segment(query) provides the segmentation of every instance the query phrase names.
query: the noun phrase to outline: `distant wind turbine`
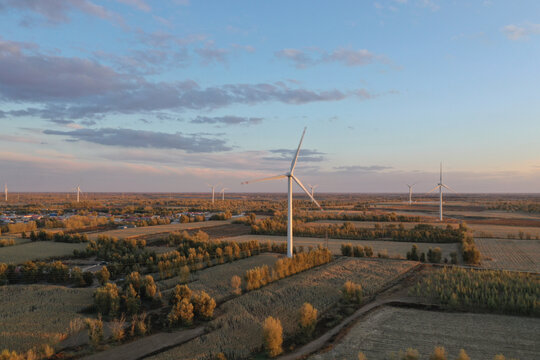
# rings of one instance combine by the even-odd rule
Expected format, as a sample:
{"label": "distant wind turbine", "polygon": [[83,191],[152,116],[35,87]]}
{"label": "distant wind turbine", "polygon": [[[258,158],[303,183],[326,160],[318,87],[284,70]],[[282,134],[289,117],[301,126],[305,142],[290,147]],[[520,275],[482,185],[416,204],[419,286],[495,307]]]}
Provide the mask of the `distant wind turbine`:
{"label": "distant wind turbine", "polygon": [[4,189],[5,197],[5,201],[8,202],[8,190],[7,183],[5,183]]}
{"label": "distant wind turbine", "polygon": [[309,187],[311,191],[311,195],[313,198],[314,194],[314,189],[318,187],[318,185],[312,185],[308,184]]}
{"label": "distant wind turbine", "polygon": [[410,185],[409,184],[405,184],[408,186],[409,190],[409,202],[408,202],[410,206],[412,203],[412,190],[414,185],[416,185],[416,183],[414,183]]}
{"label": "distant wind turbine", "polygon": [[222,201],[226,200],[225,199],[224,197],[225,191],[226,190],[228,190],[228,188],[222,188],[222,190],[220,191],[222,195]]}
{"label": "distant wind turbine", "polygon": [[211,188],[212,192],[212,204],[214,204],[215,200],[215,188],[219,185],[212,185],[208,184],[207,186]]}
{"label": "distant wind turbine", "polygon": [[439,220],[442,221],[443,219],[443,188],[445,188],[455,193],[457,193],[455,191],[448,186],[443,183],[442,170],[442,161],[440,164],[440,180],[436,187],[429,191],[428,193],[430,193],[438,189],[439,189],[439,212],[440,216]]}
{"label": "distant wind turbine", "polygon": [[294,176],[294,171],[298,158],[303,139],[307,128],[304,128],[297,151],[292,161],[290,169],[287,173],[270,177],[258,179],[242,182],[242,184],[250,184],[250,183],[287,178],[288,182],[288,212],[287,235],[287,257],[291,258],[293,255],[293,198],[292,181],[294,180],[319,208],[322,209],[318,202],[314,199],[312,195],[301,182],[298,178]]}
{"label": "distant wind turbine", "polygon": [[78,204],[80,201],[80,195],[82,192],[80,188],[80,185],[77,185],[77,187],[75,189],[77,193],[77,200],[76,200]]}

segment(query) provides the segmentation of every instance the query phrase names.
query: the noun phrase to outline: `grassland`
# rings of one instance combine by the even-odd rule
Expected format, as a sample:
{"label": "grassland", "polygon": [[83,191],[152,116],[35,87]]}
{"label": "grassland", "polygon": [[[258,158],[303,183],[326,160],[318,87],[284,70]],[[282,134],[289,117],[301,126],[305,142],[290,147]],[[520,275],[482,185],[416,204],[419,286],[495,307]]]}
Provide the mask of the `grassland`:
{"label": "grassland", "polygon": [[340,258],[331,263],[278,281],[258,290],[252,291],[225,303],[220,310],[225,314],[210,323],[209,328],[214,330],[199,338],[155,356],[151,359],[205,359],[220,352],[226,353],[227,358],[245,358],[262,347],[262,323],[267,316],[274,316],[281,320],[285,336],[293,335],[297,328],[297,313],[303,302],[309,302],[322,313],[334,306],[341,298],[340,289],[345,281],[349,280],[362,284],[366,294],[374,293],[389,281],[413,266],[415,262],[370,259]]}
{"label": "grassland", "polygon": [[63,243],[47,241],[40,241],[38,242],[31,242],[18,245],[0,248],[0,263],[9,263],[20,264],[26,261],[31,260],[45,259],[53,257],[59,257],[72,255],[74,250],[84,250],[87,244],[81,243],[76,244],[68,243]]}
{"label": "grassland", "polygon": [[[192,281],[187,285],[193,290],[204,290],[218,301],[231,294],[230,280],[232,276],[236,275],[242,278],[247,270],[256,266],[273,265],[279,257],[283,257],[283,255],[268,253],[263,254],[207,268],[197,272],[191,275]],[[168,292],[163,290],[172,288],[180,281],[181,277],[175,277],[170,279],[158,281],[158,286],[165,296]]]}
{"label": "grassland", "polygon": [[212,221],[204,222],[184,223],[180,223],[132,228],[111,230],[93,233],[88,235],[89,239],[94,240],[100,235],[103,235],[121,238],[136,237],[153,235],[157,234],[201,228],[205,228],[229,224],[231,220],[225,220],[223,221]]}
{"label": "grassland", "polygon": [[[400,242],[379,240],[360,240],[338,239],[328,239],[328,247],[332,253],[337,255],[341,254],[341,244],[350,243],[354,245],[371,246],[376,256],[378,252],[387,251],[389,256],[400,256],[405,258],[408,251],[410,251],[413,243],[407,242]],[[420,252],[427,252],[429,248],[441,247],[443,257],[449,257],[451,252],[459,252],[459,244],[453,243],[417,243]],[[228,238],[227,241],[236,241],[240,242],[252,240],[276,242],[277,243],[286,242],[286,237],[282,236],[260,235],[245,235],[241,236]],[[326,245],[325,239],[320,238],[294,237],[294,243],[295,247],[303,246],[306,250],[310,246]]]}
{"label": "grassland", "polygon": [[475,242],[482,256],[481,265],[486,268],[525,271],[540,272],[540,240],[520,240],[498,239],[476,239]]}
{"label": "grassland", "polygon": [[538,336],[540,329],[540,319],[486,314],[451,313],[389,307],[384,307],[369,314],[352,328],[347,335],[328,352],[312,355],[309,360],[354,359],[361,350],[369,360],[389,359],[392,353],[412,347],[419,351],[423,359],[427,359],[434,346],[444,346],[449,354],[449,359],[456,359],[460,349],[464,348],[472,360],[492,360],[496,354],[502,353],[508,358],[517,358],[521,360],[536,360],[540,351]]}
{"label": "grassland", "polygon": [[92,304],[92,296],[94,289],[86,288],[73,289],[59,286],[45,285],[14,285],[12,286],[0,286],[0,334],[0,349],[6,349],[22,351],[41,344],[50,344],[59,341],[67,332],[71,320],[77,317],[81,317],[77,312]]}

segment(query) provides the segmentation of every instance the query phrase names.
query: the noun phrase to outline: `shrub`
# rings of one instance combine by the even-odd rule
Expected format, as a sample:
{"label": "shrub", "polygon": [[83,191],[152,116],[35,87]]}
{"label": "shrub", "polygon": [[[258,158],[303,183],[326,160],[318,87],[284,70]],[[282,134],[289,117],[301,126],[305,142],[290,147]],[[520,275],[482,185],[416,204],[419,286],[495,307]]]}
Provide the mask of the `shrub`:
{"label": "shrub", "polygon": [[447,358],[446,351],[444,347],[435,347],[433,352],[430,357],[430,360],[447,360]]}
{"label": "shrub", "polygon": [[274,357],[282,353],[283,333],[282,325],[280,320],[270,316],[265,319],[263,326],[263,331],[265,348],[267,352],[270,357]]}
{"label": "shrub", "polygon": [[148,330],[148,325],[146,320],[147,316],[146,312],[138,315],[137,314],[132,317],[130,334],[132,335],[130,336],[142,336],[146,335],[149,329]]}
{"label": "shrub", "polygon": [[467,354],[464,349],[461,349],[458,356],[456,360],[470,360],[470,358]]}
{"label": "shrub", "polygon": [[126,321],[124,316],[123,316],[119,319],[115,319],[112,321],[110,325],[112,341],[119,342],[123,340],[125,333],[125,329],[124,331]]}
{"label": "shrub", "polygon": [[367,358],[363,352],[359,352],[358,355],[358,360],[367,360]]}
{"label": "shrub", "polygon": [[345,301],[349,303],[361,304],[362,300],[362,288],[360,284],[357,284],[350,281],[346,281],[342,289],[342,296]]}
{"label": "shrub", "polygon": [[299,327],[300,333],[303,337],[307,338],[311,337],[315,329],[317,322],[317,318],[318,312],[309,302],[305,302],[300,309],[299,314]]}
{"label": "shrub", "polygon": [[242,280],[239,276],[235,275],[231,277],[231,283],[232,293],[238,295],[240,295],[242,292],[241,286]]}
{"label": "shrub", "polygon": [[408,348],[405,352],[406,353],[400,353],[400,360],[416,360],[420,359],[420,355],[418,350],[412,348]]}
{"label": "shrub", "polygon": [[88,329],[89,338],[91,343],[93,347],[98,347],[101,342],[103,339],[103,322],[100,316],[98,319],[93,319],[87,318],[85,321],[86,324]]}

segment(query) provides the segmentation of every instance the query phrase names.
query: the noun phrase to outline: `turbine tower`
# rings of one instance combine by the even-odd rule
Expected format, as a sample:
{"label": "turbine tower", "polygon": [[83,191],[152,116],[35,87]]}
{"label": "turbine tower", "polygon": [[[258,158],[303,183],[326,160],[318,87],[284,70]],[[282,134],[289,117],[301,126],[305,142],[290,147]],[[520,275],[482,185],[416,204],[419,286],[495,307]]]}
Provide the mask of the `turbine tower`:
{"label": "turbine tower", "polygon": [[292,258],[293,254],[293,198],[292,181],[294,180],[311,199],[318,207],[322,210],[322,209],[318,202],[314,199],[312,195],[306,188],[298,178],[294,175],[294,171],[298,158],[303,139],[307,128],[304,128],[297,151],[292,161],[290,169],[287,173],[270,177],[259,179],[242,182],[242,184],[247,184],[257,182],[287,178],[288,184],[288,212],[287,235],[287,257]]}
{"label": "turbine tower", "polygon": [[228,188],[222,188],[222,190],[220,191],[222,195],[222,201],[226,200],[225,199],[224,197],[225,191],[226,190],[228,190]]}
{"label": "turbine tower", "polygon": [[4,189],[5,197],[5,201],[8,202],[8,190],[7,183],[5,183]]}
{"label": "turbine tower", "polygon": [[311,195],[313,198],[314,194],[314,189],[318,187],[318,185],[312,185],[308,184],[309,187],[311,191]]}
{"label": "turbine tower", "polygon": [[77,200],[76,200],[78,204],[80,201],[80,195],[81,191],[80,189],[80,185],[77,185],[76,189],[77,193]]}
{"label": "turbine tower", "polygon": [[429,191],[428,193],[430,193],[438,189],[439,189],[439,220],[442,221],[443,219],[443,188],[445,188],[455,193],[457,193],[455,191],[443,183],[442,170],[442,161],[440,164],[440,180],[436,187]]}
{"label": "turbine tower", "polygon": [[409,200],[408,202],[410,206],[412,203],[412,190],[414,185],[416,185],[416,183],[414,183],[410,185],[409,184],[405,184],[408,186],[409,190]]}
{"label": "turbine tower", "polygon": [[212,204],[214,204],[215,200],[215,187],[216,189],[217,185],[212,185],[208,184],[207,186],[211,188],[212,192]]}

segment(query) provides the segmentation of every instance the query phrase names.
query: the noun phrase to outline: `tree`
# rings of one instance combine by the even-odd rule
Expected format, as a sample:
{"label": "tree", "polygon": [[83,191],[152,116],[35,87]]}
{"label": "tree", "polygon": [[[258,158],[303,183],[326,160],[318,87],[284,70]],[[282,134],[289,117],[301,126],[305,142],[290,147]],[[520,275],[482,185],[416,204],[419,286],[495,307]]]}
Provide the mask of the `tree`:
{"label": "tree", "polygon": [[119,309],[120,305],[120,301],[119,290],[116,284],[111,283],[107,283],[106,285],[97,289],[94,294],[94,303],[99,313],[106,315],[112,315],[116,314]]}
{"label": "tree", "polygon": [[143,281],[144,287],[143,286],[144,291],[143,295],[145,298],[152,299],[156,295],[157,291],[157,287],[152,276],[150,275],[146,275]]}
{"label": "tree", "polygon": [[446,351],[444,347],[435,347],[433,352],[430,357],[430,360],[447,360],[447,358]]}
{"label": "tree", "polygon": [[265,348],[267,352],[270,357],[274,357],[282,353],[283,332],[282,326],[280,320],[270,316],[265,319],[263,326],[263,331]]}
{"label": "tree", "polygon": [[342,289],[342,296],[345,301],[349,303],[353,303],[360,304],[362,301],[362,288],[360,284],[357,284],[350,281],[346,281]]}
{"label": "tree", "polygon": [[84,286],[90,286],[93,284],[94,280],[94,276],[92,272],[86,271],[87,272],[83,272],[83,278],[85,282],[86,285]]}
{"label": "tree", "polygon": [[104,267],[100,270],[96,272],[96,277],[102,286],[109,281],[110,277],[110,274],[106,266],[102,266]]}
{"label": "tree", "polygon": [[470,360],[470,358],[467,354],[464,349],[461,349],[458,356],[456,360]]}
{"label": "tree", "polygon": [[358,360],[367,360],[367,358],[363,352],[359,352],[358,355]]}
{"label": "tree", "polygon": [[86,324],[89,332],[89,337],[92,344],[95,347],[99,346],[100,343],[103,339],[103,323],[101,319],[101,317],[97,318],[99,319],[93,319],[87,318],[85,321]]}
{"label": "tree", "polygon": [[299,327],[301,335],[307,338],[311,337],[316,327],[318,311],[309,303],[305,302],[300,309],[299,314]]}
{"label": "tree", "polygon": [[192,299],[194,311],[197,315],[204,319],[212,319],[213,315],[216,304],[215,300],[208,294],[204,291],[200,291],[193,295]]}
{"label": "tree", "polygon": [[172,304],[181,302],[183,299],[187,299],[189,301],[191,300],[192,292],[187,285],[176,285],[176,286],[173,293],[171,298],[171,302]]}
{"label": "tree", "polygon": [[128,315],[129,314],[137,314],[139,311],[141,306],[141,302],[140,297],[135,290],[132,284],[129,284],[125,291],[124,299]]}
{"label": "tree", "polygon": [[420,355],[418,350],[412,348],[408,348],[403,354],[400,354],[400,360],[416,360],[420,359]]}
{"label": "tree", "polygon": [[231,285],[233,294],[240,295],[242,292],[241,286],[242,280],[239,276],[235,275],[231,277]]}

